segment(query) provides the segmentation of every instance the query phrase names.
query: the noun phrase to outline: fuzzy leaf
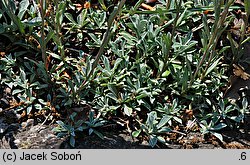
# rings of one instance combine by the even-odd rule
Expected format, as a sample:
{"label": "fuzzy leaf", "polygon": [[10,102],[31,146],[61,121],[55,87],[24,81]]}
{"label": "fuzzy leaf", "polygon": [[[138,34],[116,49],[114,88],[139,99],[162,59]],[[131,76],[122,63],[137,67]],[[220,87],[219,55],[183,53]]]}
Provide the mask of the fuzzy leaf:
{"label": "fuzzy leaf", "polygon": [[248,16],[250,15],[250,0],[245,0],[244,2],[245,6],[245,10]]}
{"label": "fuzzy leaf", "polygon": [[29,4],[29,0],[22,0],[19,4],[19,11],[18,16],[21,20],[22,19],[24,15],[28,8]]}
{"label": "fuzzy leaf", "polygon": [[65,16],[71,23],[76,24],[78,23],[74,20],[74,19],[72,15],[73,14],[68,13],[64,13]]}
{"label": "fuzzy leaf", "polygon": [[73,147],[75,147],[75,137],[74,136],[70,136],[70,145]]}
{"label": "fuzzy leaf", "polygon": [[228,126],[224,123],[219,123],[219,124],[209,130],[217,130],[215,131],[220,130],[223,128],[227,127]]}
{"label": "fuzzy leaf", "polygon": [[157,126],[157,130],[158,129],[165,125],[172,117],[173,116],[166,115],[164,116],[163,117],[160,121]]}
{"label": "fuzzy leaf", "polygon": [[168,70],[166,70],[166,71],[162,73],[162,77],[168,77],[168,76],[171,72]]}
{"label": "fuzzy leaf", "polygon": [[150,137],[149,142],[149,143],[152,148],[157,144],[157,137],[154,135],[150,135],[149,139]]}
{"label": "fuzzy leaf", "polygon": [[138,137],[141,132],[140,128],[139,130],[133,131],[132,134],[133,137]]}
{"label": "fuzzy leaf", "polygon": [[146,122],[149,127],[153,127],[153,126],[155,122],[157,117],[157,113],[154,111],[153,111],[149,113],[148,116],[147,121]]}
{"label": "fuzzy leaf", "polygon": [[218,64],[222,57],[220,59],[219,57],[216,61],[215,60],[209,68],[208,67],[206,74],[205,72],[205,76],[209,74],[210,72],[216,68]]}
{"label": "fuzzy leaf", "polygon": [[14,95],[18,93],[20,93],[24,91],[24,89],[16,89],[12,91],[12,95]]}
{"label": "fuzzy leaf", "polygon": [[220,133],[212,132],[211,133],[221,141],[223,142],[223,137]]}
{"label": "fuzzy leaf", "polygon": [[167,127],[164,127],[159,130],[157,131],[160,133],[165,133],[172,132],[172,129],[171,129]]}
{"label": "fuzzy leaf", "polygon": [[103,140],[104,138],[103,134],[95,130],[94,131],[94,132],[97,136]]}
{"label": "fuzzy leaf", "polygon": [[124,105],[124,112],[127,116],[131,116],[131,115],[133,111],[134,110],[126,105]]}
{"label": "fuzzy leaf", "polygon": [[27,107],[27,114],[31,114],[30,113],[32,109],[32,106],[28,106],[30,107]]}

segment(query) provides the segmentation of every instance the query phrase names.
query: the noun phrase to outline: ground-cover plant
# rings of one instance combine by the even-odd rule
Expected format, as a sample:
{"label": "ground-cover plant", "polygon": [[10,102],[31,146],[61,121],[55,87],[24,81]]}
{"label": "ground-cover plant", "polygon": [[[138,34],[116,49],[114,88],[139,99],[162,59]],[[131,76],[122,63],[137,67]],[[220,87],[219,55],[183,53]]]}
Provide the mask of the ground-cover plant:
{"label": "ground-cover plant", "polygon": [[241,108],[237,105],[227,104],[229,100],[220,100],[217,106],[214,106],[212,112],[202,116],[201,121],[200,120],[199,124],[201,127],[201,132],[204,134],[210,133],[222,141],[223,141],[223,136],[217,131],[219,131],[226,127],[233,129],[233,127],[239,128],[239,126],[244,120],[246,113],[248,105],[247,99],[243,97],[243,99],[240,106],[243,108]]}
{"label": "ground-cover plant", "polygon": [[[98,137],[103,137],[100,131],[102,126],[107,123],[121,123],[135,137],[145,136],[152,148],[159,142],[166,143],[166,136],[174,131],[184,136],[188,120],[195,120],[200,127],[200,131],[205,134],[210,133],[222,140],[221,130],[227,127],[231,129],[238,128],[243,121],[245,110],[248,103],[244,101],[244,106],[231,104],[224,99],[222,90],[229,80],[229,70],[233,63],[237,63],[239,59],[235,53],[239,50],[242,56],[243,50],[243,44],[247,42],[246,31],[248,24],[244,18],[239,36],[240,40],[235,40],[230,32],[230,28],[238,16],[235,12],[239,7],[235,6],[232,0],[227,1],[217,0],[205,1],[159,0],[152,11],[144,10],[140,7],[142,0],[133,3],[122,0],[117,2],[99,0],[95,5],[93,1],[79,1],[75,0],[51,1],[41,0],[33,1],[23,0],[19,1],[1,0],[0,11],[0,37],[5,37],[6,41],[0,40],[0,44],[4,44],[4,49],[0,50],[4,55],[0,57],[0,85],[12,88],[12,95],[17,98],[18,105],[14,107],[17,112],[24,111],[32,117],[36,112],[44,112],[42,120],[47,120],[55,114],[61,114],[61,118],[55,131],[61,136],[70,136],[70,145],[75,146],[75,132],[86,133],[85,128],[89,134],[95,133]],[[87,103],[91,108],[87,116],[77,117],[72,108],[82,106]],[[246,12],[239,16],[248,18],[250,12],[246,4],[245,6]],[[187,110],[193,113],[188,119],[184,117]],[[234,45],[238,45],[235,49]]]}
{"label": "ground-cover plant", "polygon": [[59,137],[70,136],[70,144],[73,148],[75,145],[75,138],[77,135],[77,133],[84,132],[82,131],[86,130],[88,131],[88,135],[90,135],[93,133],[95,134],[102,139],[104,138],[103,136],[96,128],[100,127],[104,125],[106,121],[100,118],[100,115],[99,115],[95,117],[94,111],[90,111],[89,113],[89,117],[87,121],[81,120],[83,119],[77,120],[75,119],[77,115],[75,112],[70,115],[69,114],[69,119],[67,124],[60,120],[57,121],[58,126],[53,129],[53,131],[57,132]]}

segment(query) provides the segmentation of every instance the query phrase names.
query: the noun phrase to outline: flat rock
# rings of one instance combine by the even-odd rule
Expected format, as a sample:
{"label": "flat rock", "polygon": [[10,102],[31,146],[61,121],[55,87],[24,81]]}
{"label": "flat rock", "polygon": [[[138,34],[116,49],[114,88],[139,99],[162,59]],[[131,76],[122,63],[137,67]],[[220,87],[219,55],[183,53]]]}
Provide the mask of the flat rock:
{"label": "flat rock", "polygon": [[27,129],[27,130],[20,128],[15,131],[8,132],[1,140],[0,143],[0,148],[5,149],[12,149],[16,148],[23,149],[59,149],[61,144],[66,139],[62,138],[58,138],[54,133],[52,130],[53,127],[47,125],[43,126],[42,127],[40,124],[33,126],[32,125],[31,129]]}

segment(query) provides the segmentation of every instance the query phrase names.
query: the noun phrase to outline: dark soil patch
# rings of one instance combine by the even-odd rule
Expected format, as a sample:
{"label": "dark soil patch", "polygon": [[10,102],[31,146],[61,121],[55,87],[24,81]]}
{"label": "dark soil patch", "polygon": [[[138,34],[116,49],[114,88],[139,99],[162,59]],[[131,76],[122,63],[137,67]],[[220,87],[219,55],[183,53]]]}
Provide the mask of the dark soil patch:
{"label": "dark soil patch", "polygon": [[[63,138],[59,138],[51,131],[55,125],[42,125],[40,124],[34,125],[34,120],[30,119],[27,121],[20,124],[15,122],[10,124],[6,124],[2,115],[0,118],[2,123],[1,123],[0,146],[1,149],[58,149],[69,149],[73,148],[69,145],[69,141],[67,137]],[[178,139],[170,139],[169,144],[165,145],[158,144],[154,149],[211,149],[222,148],[245,149],[250,149],[250,142],[249,137],[245,137],[243,133],[238,132],[226,131],[228,132],[223,132],[224,138],[226,142],[219,142],[216,138],[210,137],[204,137],[201,133],[197,132],[191,132],[186,135],[188,136],[177,136],[173,135],[172,137],[176,137]],[[76,139],[76,143],[75,148],[78,149],[151,149],[151,148],[146,140],[143,140],[132,138],[129,133],[115,129],[111,130],[103,130],[104,139],[101,139],[97,136],[93,134],[89,136],[85,133],[78,135]]]}
{"label": "dark soil patch", "polygon": [[[4,109],[0,108],[0,148],[4,149],[69,149],[74,148],[69,145],[69,137],[58,138],[52,130],[57,125],[53,124],[44,124],[38,123],[33,119],[29,119],[23,122],[20,122],[21,116],[15,113],[14,109]],[[250,133],[248,128],[248,134],[245,134],[246,130],[240,130],[234,131],[230,130],[226,130],[222,132],[225,142],[221,142],[215,137],[208,135],[204,136],[199,132],[191,131],[185,135],[178,133],[169,133],[165,138],[167,141],[167,145],[158,143],[153,149],[211,149],[222,148],[245,149],[250,149]],[[100,131],[104,136],[103,140],[94,134],[89,136],[87,131],[76,135],[75,149],[151,149],[147,139],[143,139],[142,137],[137,138],[133,138],[130,133],[125,131],[117,126],[110,126],[100,129]]]}

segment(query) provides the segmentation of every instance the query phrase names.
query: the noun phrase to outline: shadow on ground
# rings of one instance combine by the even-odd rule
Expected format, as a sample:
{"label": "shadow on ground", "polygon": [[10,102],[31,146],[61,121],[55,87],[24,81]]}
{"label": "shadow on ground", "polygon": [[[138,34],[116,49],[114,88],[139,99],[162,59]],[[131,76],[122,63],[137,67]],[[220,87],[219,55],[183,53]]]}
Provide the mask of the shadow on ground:
{"label": "shadow on ground", "polygon": [[[5,131],[0,134],[0,148],[3,149],[70,149],[74,148],[69,145],[69,141],[67,137],[63,138],[58,138],[52,131],[54,125],[40,125],[42,124],[33,125],[33,120],[29,119],[28,121],[20,124],[16,123],[9,124]],[[162,145],[160,144],[153,148],[156,149],[209,149],[224,148],[243,149],[250,148],[250,140],[249,136],[247,137],[241,132],[226,131],[222,133],[225,140],[225,142],[219,142],[218,139],[212,138],[206,138],[210,140],[207,140],[201,133],[197,132],[191,132],[186,136],[173,140],[172,138],[170,145]],[[75,149],[152,149],[145,140],[141,141],[137,139],[133,139],[128,133],[121,131],[116,131],[114,130],[110,131],[103,131],[104,139],[100,139],[98,136],[94,135],[89,136],[85,134],[81,134],[77,136],[75,145]],[[0,117],[1,124],[3,127],[3,118]]]}

